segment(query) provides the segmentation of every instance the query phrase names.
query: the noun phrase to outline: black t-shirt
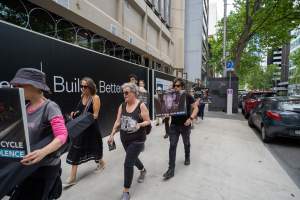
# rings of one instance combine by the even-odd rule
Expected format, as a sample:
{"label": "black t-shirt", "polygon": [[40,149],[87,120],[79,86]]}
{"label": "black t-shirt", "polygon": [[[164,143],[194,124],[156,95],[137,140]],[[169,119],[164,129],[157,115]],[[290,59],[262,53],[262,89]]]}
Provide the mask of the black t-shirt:
{"label": "black t-shirt", "polygon": [[186,97],[187,114],[188,115],[184,115],[172,116],[172,119],[171,124],[175,125],[179,125],[183,126],[187,119],[191,116],[192,110],[192,105],[195,101],[193,97],[189,94],[187,94]]}

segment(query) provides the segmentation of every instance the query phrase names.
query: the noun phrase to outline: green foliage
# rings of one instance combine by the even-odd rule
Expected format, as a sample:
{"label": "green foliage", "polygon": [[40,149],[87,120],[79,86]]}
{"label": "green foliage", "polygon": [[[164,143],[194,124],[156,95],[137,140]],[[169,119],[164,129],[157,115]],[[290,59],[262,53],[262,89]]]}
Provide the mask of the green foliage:
{"label": "green foliage", "polygon": [[296,68],[295,73],[290,81],[291,83],[295,84],[299,84],[300,82],[300,49],[297,50],[290,55],[290,59],[291,59],[293,65],[297,67]]}
{"label": "green foliage", "polygon": [[246,77],[247,81],[247,87],[250,89],[268,89],[272,87],[273,78],[273,74],[277,71],[277,65],[268,65],[266,70],[264,70],[258,65],[255,67],[254,67],[249,71],[248,72],[249,75]]}
{"label": "green foliage", "polygon": [[[271,85],[270,77],[261,77],[262,75],[267,76],[272,70],[276,71],[273,66],[268,66],[267,70],[263,70],[260,65],[263,52],[266,52],[271,49],[279,47],[289,42],[291,38],[289,32],[299,26],[300,22],[300,0],[235,0],[235,10],[230,13],[227,19],[227,46],[226,51],[228,51],[229,55],[225,60],[234,60],[236,68],[236,73],[240,81],[240,87],[248,86],[254,88],[264,88]],[[212,48],[211,67],[215,69],[215,72],[222,72],[222,59],[223,37],[223,19],[216,25],[217,33],[215,37],[210,43]]]}

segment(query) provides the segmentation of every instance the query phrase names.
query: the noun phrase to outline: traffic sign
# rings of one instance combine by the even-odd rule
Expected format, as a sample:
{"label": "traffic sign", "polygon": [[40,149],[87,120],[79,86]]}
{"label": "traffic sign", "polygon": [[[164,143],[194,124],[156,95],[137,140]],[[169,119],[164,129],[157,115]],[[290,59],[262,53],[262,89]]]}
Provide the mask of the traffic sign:
{"label": "traffic sign", "polygon": [[234,69],[234,62],[232,61],[227,61],[226,64],[226,70],[229,71],[233,71]]}

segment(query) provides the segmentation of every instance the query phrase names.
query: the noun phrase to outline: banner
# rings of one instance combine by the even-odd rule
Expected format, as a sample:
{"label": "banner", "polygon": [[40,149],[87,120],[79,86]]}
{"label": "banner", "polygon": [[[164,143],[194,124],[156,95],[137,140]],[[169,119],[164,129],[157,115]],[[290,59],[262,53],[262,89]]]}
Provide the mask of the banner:
{"label": "banner", "polygon": [[170,90],[168,91],[164,91],[155,95],[154,98],[155,112],[157,117],[165,116],[170,115],[170,116],[177,115],[185,115],[187,110],[186,105],[186,95],[185,91],[178,92],[172,91],[174,90]]}
{"label": "banner", "polygon": [[10,162],[19,162],[26,154],[30,152],[29,140],[26,114],[24,93],[22,89],[0,88],[0,165],[2,166]]}

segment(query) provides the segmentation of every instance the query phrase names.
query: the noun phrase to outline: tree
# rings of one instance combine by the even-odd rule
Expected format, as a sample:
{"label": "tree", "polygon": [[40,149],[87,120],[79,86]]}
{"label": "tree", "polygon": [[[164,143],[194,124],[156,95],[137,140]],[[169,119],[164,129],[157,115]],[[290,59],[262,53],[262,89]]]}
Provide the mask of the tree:
{"label": "tree", "polygon": [[236,7],[235,15],[239,18],[237,26],[240,28],[235,29],[237,35],[239,35],[233,46],[232,53],[233,51],[233,59],[237,68],[239,68],[241,63],[242,55],[249,42],[254,37],[259,38],[260,45],[265,48],[272,47],[277,47],[286,43],[290,41],[291,37],[289,32],[297,27],[300,23],[300,0],[235,0],[235,9]]}
{"label": "tree", "polygon": [[[289,42],[291,38],[290,31],[299,26],[300,22],[300,0],[235,0],[235,10],[230,13],[227,19],[227,51],[230,53],[226,60],[233,60],[235,63],[236,74],[239,78],[241,87],[248,85],[252,87],[264,87],[269,84],[258,85],[255,81],[262,80],[258,76],[262,74],[265,70],[261,69],[261,65],[263,54],[273,48],[279,47]],[[222,63],[223,33],[223,19],[217,25],[217,33],[211,43],[212,51],[212,55],[210,63],[213,68],[219,73],[223,71]]]}
{"label": "tree", "polygon": [[293,65],[296,66],[295,73],[294,72],[293,76],[291,80],[291,83],[299,84],[300,82],[300,49],[297,50],[290,55],[290,59],[291,59]]}
{"label": "tree", "polygon": [[277,65],[268,65],[266,70],[264,70],[258,65],[249,71],[248,70],[247,83],[247,87],[251,89],[263,89],[265,90],[271,88],[273,84],[273,76],[274,74],[277,70]]}

